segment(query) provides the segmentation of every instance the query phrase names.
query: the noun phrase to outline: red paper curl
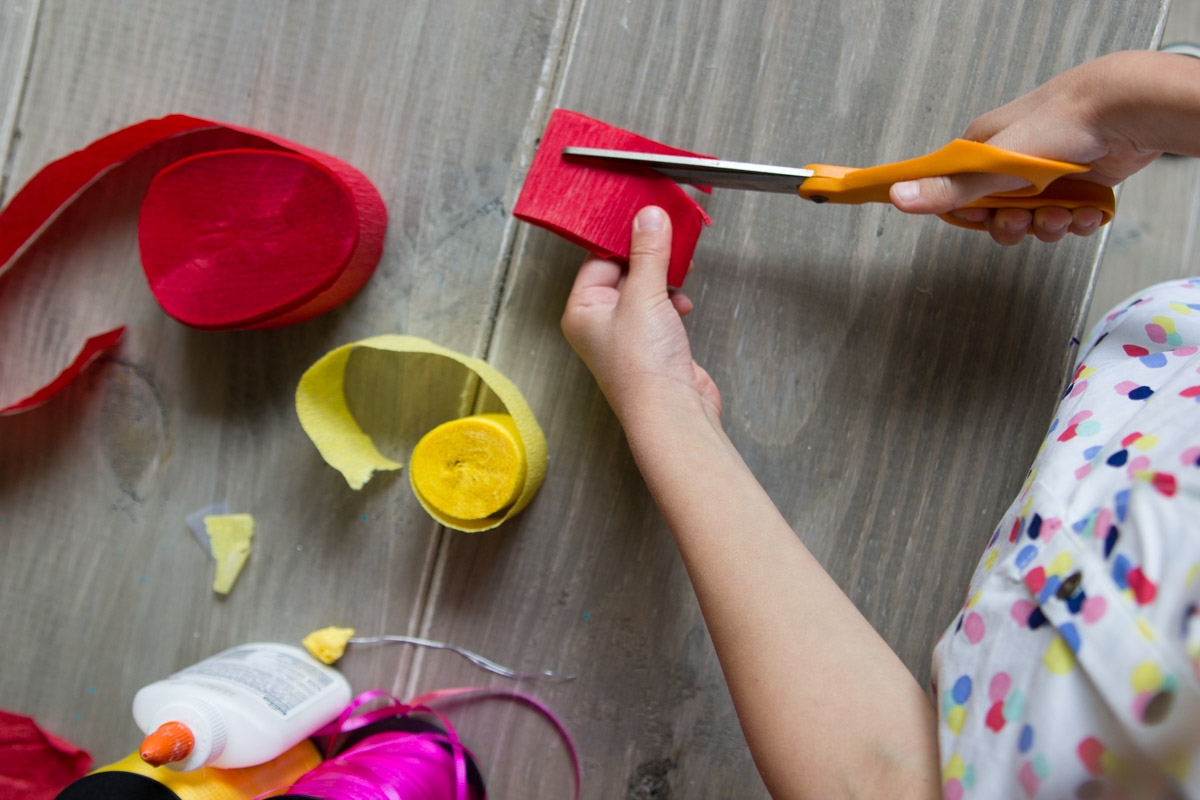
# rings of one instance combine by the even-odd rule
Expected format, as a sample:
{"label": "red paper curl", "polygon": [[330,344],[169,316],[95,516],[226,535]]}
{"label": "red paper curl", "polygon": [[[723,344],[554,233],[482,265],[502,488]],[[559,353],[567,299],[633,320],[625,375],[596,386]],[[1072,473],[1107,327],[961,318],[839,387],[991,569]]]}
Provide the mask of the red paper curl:
{"label": "red paper curl", "polygon": [[[388,213],[378,192],[362,173],[336,158],[259,131],[183,115],[172,115],[123,128],[41,169],[0,212],[0,277],[4,274],[65,207],[108,172],[161,141],[198,132],[225,129],[257,138],[264,147],[205,152],[173,163],[155,177],[142,204],[139,221],[139,250],[152,293],[165,312],[186,325],[210,331],[280,327],[310,319],[348,300],[367,282],[381,255]],[[40,404],[67,385],[89,362],[118,342],[124,329],[118,328],[90,337],[73,361],[50,384],[0,409],[0,414],[18,413]]]}

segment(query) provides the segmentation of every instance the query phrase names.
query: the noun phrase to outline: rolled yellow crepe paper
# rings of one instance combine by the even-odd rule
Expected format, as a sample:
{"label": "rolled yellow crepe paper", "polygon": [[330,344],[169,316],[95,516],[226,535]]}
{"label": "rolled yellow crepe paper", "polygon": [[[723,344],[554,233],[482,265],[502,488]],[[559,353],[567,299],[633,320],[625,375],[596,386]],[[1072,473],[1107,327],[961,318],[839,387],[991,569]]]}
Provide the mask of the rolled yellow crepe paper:
{"label": "rolled yellow crepe paper", "polygon": [[443,423],[424,436],[414,448],[409,465],[410,483],[420,502],[430,512],[459,522],[486,519],[503,511],[515,502],[524,484],[527,468],[526,455],[513,419],[508,414],[480,414]]}
{"label": "rolled yellow crepe paper", "polygon": [[[296,407],[301,424],[326,462],[342,473],[352,489],[361,489],[376,470],[395,470],[404,465],[382,455],[349,410],[344,391],[345,372],[351,353],[357,348],[370,348],[402,354],[419,354],[445,357],[465,367],[477,376],[499,400],[512,423],[525,456],[525,475],[518,495],[502,514],[471,520],[448,515],[429,503],[417,493],[418,498],[433,517],[446,526],[461,531],[482,531],[494,528],[521,511],[538,491],[545,474],[547,455],[545,438],[522,394],[510,380],[484,361],[447,349],[422,338],[400,335],[381,335],[339,347],[320,359],[304,373],[297,388]],[[457,409],[447,416],[457,416]]]}

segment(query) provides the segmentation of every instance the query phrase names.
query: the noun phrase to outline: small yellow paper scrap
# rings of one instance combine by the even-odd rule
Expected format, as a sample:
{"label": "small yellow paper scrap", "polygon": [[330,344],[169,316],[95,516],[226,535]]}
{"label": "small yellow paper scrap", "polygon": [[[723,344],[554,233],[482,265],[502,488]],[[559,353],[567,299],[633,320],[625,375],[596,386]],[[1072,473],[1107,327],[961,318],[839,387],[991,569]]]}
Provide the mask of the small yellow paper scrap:
{"label": "small yellow paper scrap", "polygon": [[250,553],[250,543],[254,533],[254,518],[248,514],[208,515],[203,520],[211,545],[212,554],[216,562],[213,590],[221,594],[228,594],[241,571]]}
{"label": "small yellow paper scrap", "polygon": [[343,656],[349,639],[354,635],[356,629],[331,626],[312,632],[301,641],[308,652],[323,663],[332,665]]}

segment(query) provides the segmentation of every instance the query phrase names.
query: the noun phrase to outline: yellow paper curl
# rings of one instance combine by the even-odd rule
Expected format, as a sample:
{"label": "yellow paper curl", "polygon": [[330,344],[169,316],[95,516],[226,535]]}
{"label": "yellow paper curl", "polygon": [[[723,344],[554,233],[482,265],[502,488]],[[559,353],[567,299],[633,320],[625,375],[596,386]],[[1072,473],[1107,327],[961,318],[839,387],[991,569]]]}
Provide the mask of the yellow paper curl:
{"label": "yellow paper curl", "polygon": [[[423,506],[438,521],[452,529],[471,532],[488,530],[496,527],[522,510],[537,492],[545,475],[547,454],[545,438],[521,392],[510,380],[484,361],[453,351],[417,337],[398,335],[381,335],[339,347],[316,362],[302,376],[296,391],[296,408],[301,424],[326,462],[342,473],[352,489],[360,489],[376,471],[400,469],[402,464],[384,456],[351,413],[345,393],[346,370],[352,353],[359,347],[404,354],[442,357],[462,366],[478,377],[497,398],[511,418],[525,455],[525,478],[516,499],[500,513],[480,519],[464,519],[447,514],[416,493]],[[447,418],[463,416],[455,409]]]}

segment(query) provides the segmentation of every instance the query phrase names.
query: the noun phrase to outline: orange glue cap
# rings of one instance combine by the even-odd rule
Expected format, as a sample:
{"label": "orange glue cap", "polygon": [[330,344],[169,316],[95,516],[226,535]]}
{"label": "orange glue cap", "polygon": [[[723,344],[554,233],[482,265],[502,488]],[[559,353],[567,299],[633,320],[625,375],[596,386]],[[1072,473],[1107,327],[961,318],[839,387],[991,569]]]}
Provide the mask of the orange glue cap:
{"label": "orange glue cap", "polygon": [[195,739],[191,730],[182,723],[172,721],[163,724],[144,738],[140,748],[140,756],[147,763],[156,767],[186,759],[194,747]]}

